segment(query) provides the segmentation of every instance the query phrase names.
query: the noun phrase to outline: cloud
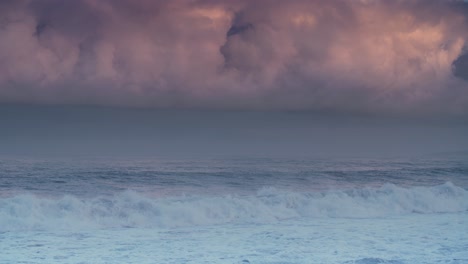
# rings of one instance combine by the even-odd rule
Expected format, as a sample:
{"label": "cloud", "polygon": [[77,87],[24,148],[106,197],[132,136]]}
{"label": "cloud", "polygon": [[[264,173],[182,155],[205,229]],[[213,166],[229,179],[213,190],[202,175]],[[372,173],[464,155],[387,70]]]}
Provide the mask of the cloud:
{"label": "cloud", "polygon": [[0,1],[0,100],[4,102],[19,102],[108,105],[152,107],[246,109],[354,111],[376,113],[435,113],[468,114],[468,91],[466,57],[465,52],[468,38],[467,5],[463,2],[410,0],[312,1],[308,0],[280,1],[259,0],[253,1],[176,0],[172,1],[126,0],[86,0],[72,1],[50,0],[38,1],[26,0]]}

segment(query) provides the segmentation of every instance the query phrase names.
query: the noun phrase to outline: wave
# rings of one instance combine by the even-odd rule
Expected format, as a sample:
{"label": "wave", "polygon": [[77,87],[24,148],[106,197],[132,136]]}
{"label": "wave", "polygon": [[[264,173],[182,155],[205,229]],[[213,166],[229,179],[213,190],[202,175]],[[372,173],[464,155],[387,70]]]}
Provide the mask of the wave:
{"label": "wave", "polygon": [[417,213],[421,214],[444,213],[452,213],[468,211],[468,191],[449,182],[435,187],[422,187],[404,188],[389,184],[374,189],[370,188],[310,193],[282,191],[274,188],[263,188],[254,195],[196,196],[188,196],[156,198],[147,196],[131,191],[126,191],[113,196],[89,198],[81,198],[73,196],[64,196],[56,199],[40,197],[30,194],[21,194],[11,197],[0,199],[0,231],[39,230],[97,228],[136,227],[152,227],[170,228],[175,227],[232,223],[269,223],[294,218],[375,218]]}

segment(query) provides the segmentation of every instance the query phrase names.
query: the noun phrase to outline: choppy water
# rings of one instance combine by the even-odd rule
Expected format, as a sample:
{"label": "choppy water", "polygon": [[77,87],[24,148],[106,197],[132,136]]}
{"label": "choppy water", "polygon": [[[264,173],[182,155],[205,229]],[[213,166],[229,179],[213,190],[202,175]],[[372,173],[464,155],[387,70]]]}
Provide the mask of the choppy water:
{"label": "choppy water", "polygon": [[293,159],[267,158],[232,158],[175,160],[156,158],[106,159],[60,159],[4,158],[0,162],[0,263],[271,263],[468,263],[468,157],[464,155],[430,156],[408,159]]}

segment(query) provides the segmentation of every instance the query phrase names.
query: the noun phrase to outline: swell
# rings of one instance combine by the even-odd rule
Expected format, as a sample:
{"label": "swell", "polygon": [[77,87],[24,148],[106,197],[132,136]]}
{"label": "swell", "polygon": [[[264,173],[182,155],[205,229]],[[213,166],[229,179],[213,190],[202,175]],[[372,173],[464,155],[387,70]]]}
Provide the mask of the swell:
{"label": "swell", "polygon": [[81,198],[73,196],[64,196],[56,199],[40,197],[29,194],[22,194],[0,199],[0,231],[45,230],[134,227],[169,228],[175,227],[235,223],[269,223],[294,218],[377,218],[417,213],[421,214],[468,212],[468,191],[448,182],[439,186],[405,188],[389,184],[374,189],[368,188],[343,191],[333,191],[308,193],[285,191],[269,188],[260,189],[255,195],[187,196],[157,198],[143,195],[132,191],[127,191],[110,196],[104,196],[92,198]]}

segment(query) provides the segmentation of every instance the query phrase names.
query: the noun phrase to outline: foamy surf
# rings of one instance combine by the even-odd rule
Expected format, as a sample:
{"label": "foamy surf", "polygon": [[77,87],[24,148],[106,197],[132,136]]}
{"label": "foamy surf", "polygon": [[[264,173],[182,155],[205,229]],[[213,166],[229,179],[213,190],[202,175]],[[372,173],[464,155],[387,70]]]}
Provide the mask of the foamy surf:
{"label": "foamy surf", "polygon": [[325,192],[296,192],[280,190],[271,187],[263,188],[253,195],[239,195],[233,194],[218,196],[187,195],[175,197],[156,197],[132,191],[126,191],[110,196],[102,196],[87,198],[68,195],[54,198],[27,194],[20,194],[0,199],[0,232],[28,230],[73,230],[129,227],[134,228],[167,228],[229,224],[265,224],[290,219],[339,218],[379,218],[413,214],[455,213],[468,211],[468,191],[447,181],[445,184],[431,187],[417,187],[405,188],[390,184],[386,184],[379,188],[371,188],[340,190],[332,190]]}

